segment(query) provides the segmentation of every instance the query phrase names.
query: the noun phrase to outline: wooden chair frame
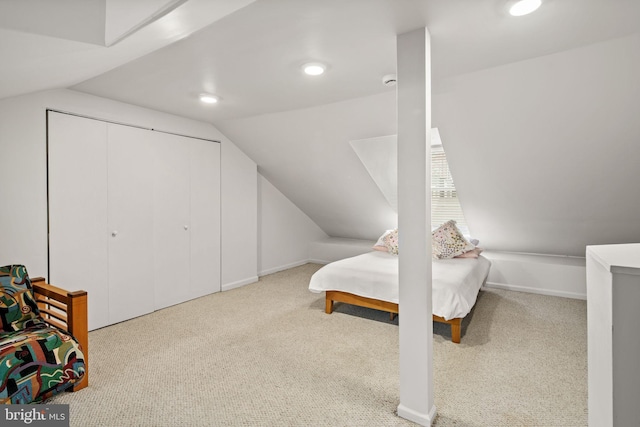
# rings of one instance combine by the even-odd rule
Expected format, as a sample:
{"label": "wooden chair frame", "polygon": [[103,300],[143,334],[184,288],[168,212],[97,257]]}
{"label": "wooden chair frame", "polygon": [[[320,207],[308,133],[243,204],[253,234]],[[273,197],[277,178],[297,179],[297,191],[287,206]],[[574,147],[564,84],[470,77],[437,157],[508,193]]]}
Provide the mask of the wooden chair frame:
{"label": "wooden chair frame", "polygon": [[89,349],[88,340],[88,326],[87,291],[77,291],[71,292],[47,283],[43,277],[31,278],[32,286],[35,298],[43,320],[51,326],[63,330],[67,331],[76,338],[80,345],[85,358],[85,374],[80,382],[75,384],[70,391],[76,391],[84,388],[88,386],[88,373],[89,369],[88,356]]}

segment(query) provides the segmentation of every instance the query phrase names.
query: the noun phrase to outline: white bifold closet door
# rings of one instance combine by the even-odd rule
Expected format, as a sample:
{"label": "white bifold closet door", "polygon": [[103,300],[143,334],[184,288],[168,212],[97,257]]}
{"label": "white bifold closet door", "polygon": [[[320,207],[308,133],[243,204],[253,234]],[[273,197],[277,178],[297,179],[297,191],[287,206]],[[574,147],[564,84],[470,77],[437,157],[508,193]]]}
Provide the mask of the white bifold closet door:
{"label": "white bifold closet door", "polygon": [[191,297],[195,298],[221,290],[221,211],[220,207],[221,193],[220,167],[212,167],[212,164],[217,165],[221,164],[220,144],[207,141],[194,139],[190,145],[190,167],[191,187],[190,196],[191,218],[191,262],[190,266],[191,274]]}
{"label": "white bifold closet door", "polygon": [[72,289],[86,289],[89,294],[89,328],[94,329],[125,320],[165,307],[220,290],[220,143],[179,136],[58,113],[49,112],[48,146],[50,253],[50,282]]}
{"label": "white bifold closet door", "polygon": [[154,143],[155,162],[154,167],[154,233],[155,267],[154,271],[155,287],[155,299],[158,306],[164,307],[183,302],[190,298],[190,189],[190,153],[187,139],[161,133]]}
{"label": "white bifold closet door", "polygon": [[115,323],[152,312],[155,306],[153,295],[154,285],[152,275],[154,264],[153,250],[154,246],[153,159],[152,154],[154,134],[146,130],[119,125],[107,124],[108,134],[108,219],[109,241],[108,264],[109,296],[109,323]]}
{"label": "white bifold closet door", "polygon": [[207,141],[167,134],[159,134],[154,141],[154,202],[155,298],[157,307],[166,307],[220,290],[220,176],[219,167],[213,167],[220,164],[220,145]]}
{"label": "white bifold closet door", "polygon": [[109,325],[109,302],[108,259],[109,243],[107,197],[107,128],[106,122],[84,119],[70,115],[48,112],[48,190],[49,212],[49,282],[70,290],[85,289],[88,293],[88,320],[90,330]]}

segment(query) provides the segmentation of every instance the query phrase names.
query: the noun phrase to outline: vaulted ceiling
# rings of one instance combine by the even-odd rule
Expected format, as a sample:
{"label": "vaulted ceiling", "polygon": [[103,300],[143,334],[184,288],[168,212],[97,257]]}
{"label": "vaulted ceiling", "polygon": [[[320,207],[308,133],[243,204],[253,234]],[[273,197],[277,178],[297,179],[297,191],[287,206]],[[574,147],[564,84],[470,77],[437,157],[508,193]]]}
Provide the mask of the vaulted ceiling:
{"label": "vaulted ceiling", "polygon": [[[58,0],[53,10],[49,0],[3,0],[0,4],[0,52],[3,56],[3,65],[0,69],[0,98],[43,89],[65,87],[214,123],[219,120],[283,111],[380,93],[388,89],[381,85],[382,76],[395,71],[395,35],[427,25],[432,35],[434,80],[475,71],[630,34],[637,31],[640,3],[636,0],[547,0],[535,14],[516,18],[508,16],[507,7],[513,0],[256,0],[189,0],[113,46],[107,47],[73,40],[52,30],[58,27],[70,27],[70,22],[57,22],[52,10],[83,11],[89,5],[119,5],[111,20],[123,20],[127,15],[126,4],[140,23],[146,20],[139,4],[149,4],[147,20],[172,1],[125,2],[114,0]],[[329,72],[321,79],[311,80],[301,75],[299,67],[312,59],[329,64]],[[215,92],[225,100],[214,108],[202,107],[196,96],[203,91]],[[82,16],[58,13],[59,18],[74,16],[73,22],[82,23]],[[43,20],[56,23],[45,30]]]}
{"label": "vaulted ceiling", "polygon": [[[10,24],[11,12],[21,12],[21,3],[47,0],[7,0],[0,3],[0,52],[4,61],[0,71],[0,98],[46,89],[63,87],[212,123],[258,163],[260,172],[329,234],[343,237],[372,238],[395,222],[395,213],[350,148],[349,141],[395,134],[395,90],[381,84],[382,75],[395,72],[397,34],[427,25],[432,37],[432,58],[434,126],[439,127],[450,161],[472,232],[496,249],[579,255],[585,243],[602,243],[610,236],[640,239],[640,235],[622,236],[622,227],[591,233],[589,224],[603,226],[605,207],[588,202],[588,191],[578,191],[576,214],[563,202],[560,190],[550,189],[551,198],[539,188],[527,159],[535,159],[538,172],[572,160],[586,135],[591,145],[599,138],[611,138],[619,151],[640,135],[632,122],[609,120],[619,126],[602,126],[603,115],[592,118],[586,108],[593,85],[602,85],[594,92],[612,107],[613,119],[636,111],[633,88],[626,92],[620,90],[631,69],[639,65],[636,36],[640,31],[640,1],[631,0],[546,0],[536,13],[518,18],[507,15],[508,0],[187,0],[150,23],[110,47],[62,38]],[[558,171],[538,183],[544,188],[564,181],[570,188],[584,181],[584,168],[594,168],[602,153],[594,148],[581,168],[567,167],[566,178]],[[317,60],[329,65],[324,76],[311,78],[300,73],[301,64]],[[623,204],[626,213],[612,216],[629,225],[640,206]],[[217,105],[202,105],[197,98],[204,91],[223,98]],[[513,165],[506,153],[529,167],[510,166],[508,178],[499,173],[505,163]],[[517,234],[522,215],[531,233]],[[549,158],[539,154],[539,147],[555,148]],[[495,186],[503,178],[505,185],[489,190],[478,185],[483,182]],[[638,148],[631,148],[623,159],[636,160]],[[522,116],[522,111],[533,111],[535,126]],[[171,2],[151,1],[157,11]],[[528,171],[519,187],[518,170]],[[516,234],[521,244],[514,244],[507,236]],[[622,178],[613,184],[626,189]],[[529,80],[518,81],[518,75],[527,75]],[[565,229],[559,238],[552,233]],[[557,242],[570,236],[566,245]]]}

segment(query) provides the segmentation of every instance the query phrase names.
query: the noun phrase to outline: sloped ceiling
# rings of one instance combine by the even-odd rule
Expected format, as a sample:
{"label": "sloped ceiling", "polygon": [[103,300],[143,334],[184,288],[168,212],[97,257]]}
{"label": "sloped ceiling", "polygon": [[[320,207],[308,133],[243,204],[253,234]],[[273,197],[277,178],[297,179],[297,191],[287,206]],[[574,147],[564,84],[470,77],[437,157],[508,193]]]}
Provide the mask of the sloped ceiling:
{"label": "sloped ceiling", "polygon": [[[3,0],[0,4],[0,56],[2,63],[0,70],[0,99],[48,89],[65,88],[110,70],[184,38],[196,31],[245,6],[256,0],[190,0],[163,16],[164,6],[157,0],[126,2],[119,0],[62,0],[54,2],[47,0]],[[129,13],[128,25],[109,27],[115,32],[107,34],[114,38],[120,30],[127,34],[127,28],[137,28],[137,24],[149,24],[109,48],[104,46],[106,33],[105,20]],[[100,9],[107,1],[112,7],[105,10]],[[168,7],[174,3],[168,1],[163,4]]]}
{"label": "sloped ceiling", "polygon": [[392,208],[397,212],[398,205],[397,194],[397,135],[391,135],[379,137],[350,141],[351,146],[367,171],[382,193]]}
{"label": "sloped ceiling", "polygon": [[0,3],[0,26],[4,28],[58,38],[96,44],[104,44],[106,9],[105,0],[59,0],[55,2],[44,0],[6,0]]}
{"label": "sloped ceiling", "polygon": [[586,245],[636,242],[640,241],[640,123],[640,83],[640,33],[630,36],[452,78],[442,82],[434,95],[434,122],[439,128],[467,222],[473,234],[487,247],[513,251],[584,256]]}
{"label": "sloped ceiling", "polygon": [[0,5],[0,27],[29,33],[104,46],[113,45],[147,25],[167,14],[187,0],[140,0],[133,2],[125,0],[57,0],[53,2],[49,0],[4,0]]}
{"label": "sloped ceiling", "polygon": [[[549,55],[439,80],[434,84],[432,124],[439,129],[471,234],[480,240],[482,247],[496,250],[584,257],[585,245],[640,241],[640,193],[637,188],[640,177],[640,120],[640,87],[635,80],[640,71],[640,33],[629,36],[597,43]],[[329,234],[335,236],[373,239],[395,225],[396,215],[362,165],[348,148],[350,140],[395,134],[395,93],[391,92],[324,106],[221,122],[218,127],[233,140],[244,142],[243,149],[259,163],[261,171]]]}
{"label": "sloped ceiling", "polygon": [[220,130],[233,140],[250,141],[242,146],[247,154],[258,163],[258,171],[291,200],[330,236],[374,240],[387,229],[397,226],[397,215],[369,174],[349,144],[351,140],[394,134],[396,121],[395,92],[389,91],[383,94],[349,100],[332,104],[258,116],[226,122]]}
{"label": "sloped ceiling", "polygon": [[[433,126],[439,127],[471,231],[489,249],[576,255],[584,254],[584,244],[640,240],[640,216],[632,183],[640,178],[632,165],[638,161],[637,83],[628,76],[638,74],[640,2],[636,0],[546,0],[538,12],[518,19],[506,15],[507,0],[256,0],[232,13],[236,0],[189,0],[175,11],[184,11],[190,31],[156,35],[135,43],[128,39],[110,48],[97,48],[0,28],[0,52],[2,56],[0,97],[70,85],[76,90],[213,123],[258,163],[261,173],[331,236],[375,239],[384,230],[395,225],[395,214],[349,146],[349,141],[396,134],[395,91],[381,84],[382,76],[395,71],[395,35],[426,25],[432,35]],[[300,64],[310,60],[329,63],[327,74],[312,80],[300,75]],[[193,11],[215,3],[227,15],[210,26],[209,15]],[[219,94],[224,101],[214,107],[199,105],[196,95],[205,91]]]}

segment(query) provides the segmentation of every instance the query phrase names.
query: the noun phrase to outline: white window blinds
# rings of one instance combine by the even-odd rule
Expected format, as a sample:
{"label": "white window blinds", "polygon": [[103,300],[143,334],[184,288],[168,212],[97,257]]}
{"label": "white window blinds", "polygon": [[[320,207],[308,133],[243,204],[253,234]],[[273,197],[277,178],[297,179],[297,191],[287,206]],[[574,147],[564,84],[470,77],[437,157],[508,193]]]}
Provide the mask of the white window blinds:
{"label": "white window blinds", "polygon": [[431,145],[431,198],[432,202],[431,211],[432,230],[436,228],[445,222],[452,219],[456,221],[458,227],[464,234],[468,235],[469,231],[458,198],[457,193],[448,165],[445,153],[442,145]]}

